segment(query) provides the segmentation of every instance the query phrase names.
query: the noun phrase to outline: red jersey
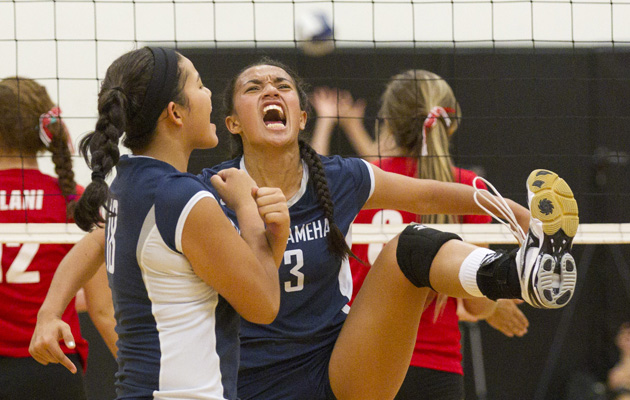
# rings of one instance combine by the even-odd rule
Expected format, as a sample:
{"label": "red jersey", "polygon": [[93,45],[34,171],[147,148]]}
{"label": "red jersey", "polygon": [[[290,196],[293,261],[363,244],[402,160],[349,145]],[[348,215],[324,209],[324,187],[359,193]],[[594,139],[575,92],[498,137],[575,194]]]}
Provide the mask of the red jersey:
{"label": "red jersey", "polygon": [[[0,243],[1,272],[0,279],[0,356],[10,357],[29,357],[28,348],[36,324],[37,314],[44,300],[58,265],[71,248],[71,244],[7,243]],[[56,178],[46,175],[35,169],[10,169],[0,171],[0,223],[64,223],[69,222],[66,216],[66,203]],[[66,353],[79,353],[86,366],[87,352],[87,343],[81,336],[78,317],[73,298],[61,318],[70,325],[77,347],[72,350],[65,347],[62,342],[61,348]],[[76,186],[79,194],[83,191],[82,187]]]}
{"label": "red jersey", "polygon": [[[422,315],[414,351],[410,365],[455,373],[463,374],[460,339],[461,339],[456,312],[457,302],[455,298],[449,298],[438,319],[434,323],[435,301],[430,304]],[[366,266],[351,258],[349,259],[353,278],[353,289],[352,302],[359,290],[369,270],[370,265],[374,262],[383,246],[380,242],[372,244],[356,244],[352,246],[352,250],[359,259],[366,261]],[[404,224],[414,222],[420,222],[421,217],[412,213],[396,210],[362,210],[357,216],[354,223],[378,224]],[[386,171],[413,177],[417,175],[417,160],[413,158],[394,157],[379,160],[373,163]],[[456,182],[472,186],[472,181],[477,175],[471,171],[454,167],[454,178]],[[468,215],[462,217],[462,223],[490,223],[492,217],[484,215]],[[486,185],[480,181],[477,187],[485,189]]]}

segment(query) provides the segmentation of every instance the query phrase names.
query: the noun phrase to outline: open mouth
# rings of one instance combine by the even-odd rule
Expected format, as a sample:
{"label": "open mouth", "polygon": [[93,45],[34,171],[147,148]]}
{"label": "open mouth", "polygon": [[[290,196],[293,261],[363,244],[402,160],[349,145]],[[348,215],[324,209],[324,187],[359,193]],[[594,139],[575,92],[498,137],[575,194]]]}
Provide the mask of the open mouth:
{"label": "open mouth", "polygon": [[263,112],[263,120],[265,124],[268,128],[276,129],[280,129],[286,127],[286,118],[283,111],[281,107],[275,104],[271,104],[264,107]]}

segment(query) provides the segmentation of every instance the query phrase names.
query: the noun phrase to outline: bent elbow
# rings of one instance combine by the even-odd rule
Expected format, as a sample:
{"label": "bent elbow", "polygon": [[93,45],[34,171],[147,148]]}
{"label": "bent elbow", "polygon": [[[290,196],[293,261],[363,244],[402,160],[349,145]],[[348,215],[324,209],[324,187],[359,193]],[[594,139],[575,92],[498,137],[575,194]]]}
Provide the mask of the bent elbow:
{"label": "bent elbow", "polygon": [[267,296],[263,299],[259,299],[258,304],[256,311],[247,316],[242,316],[247,320],[252,323],[261,324],[267,325],[272,323],[278,315],[280,306],[280,301],[279,296]]}

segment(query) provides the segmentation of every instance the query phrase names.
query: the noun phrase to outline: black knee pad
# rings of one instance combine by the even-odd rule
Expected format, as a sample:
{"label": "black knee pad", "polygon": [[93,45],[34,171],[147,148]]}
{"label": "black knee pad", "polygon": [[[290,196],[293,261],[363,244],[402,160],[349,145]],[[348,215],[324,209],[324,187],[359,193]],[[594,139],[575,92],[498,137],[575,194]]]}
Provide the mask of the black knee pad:
{"label": "black knee pad", "polygon": [[420,224],[408,225],[400,235],[396,251],[396,256],[399,267],[403,273],[411,283],[418,287],[427,287],[432,288],[429,279],[429,273],[432,262],[435,256],[444,243],[454,239],[458,240],[462,240],[458,235],[448,232],[444,232],[433,229]]}

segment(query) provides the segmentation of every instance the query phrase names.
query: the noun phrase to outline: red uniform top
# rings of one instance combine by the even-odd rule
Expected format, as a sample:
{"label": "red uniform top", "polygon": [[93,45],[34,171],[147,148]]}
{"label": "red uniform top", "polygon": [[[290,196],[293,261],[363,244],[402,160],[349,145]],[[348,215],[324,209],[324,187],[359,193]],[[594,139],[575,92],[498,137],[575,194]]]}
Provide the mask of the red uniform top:
{"label": "red uniform top", "polygon": [[[462,357],[460,349],[460,334],[456,312],[457,302],[455,298],[449,298],[438,319],[434,323],[435,301],[431,303],[422,315],[414,351],[411,362],[412,366],[421,367],[462,374],[463,370],[461,363]],[[356,244],[352,246],[352,250],[359,259],[366,261],[368,265],[363,265],[350,257],[350,264],[353,277],[353,301],[360,288],[371,265],[381,251],[383,244]],[[389,210],[364,210],[359,213],[354,222],[370,224],[399,224],[415,222],[420,222],[420,216],[405,211]],[[396,157],[382,159],[373,163],[386,171],[413,177],[417,175],[417,160],[413,158]],[[454,167],[454,178],[456,182],[471,185],[473,180],[477,175],[471,171]],[[483,215],[467,215],[462,218],[462,223],[491,223],[491,217]],[[478,187],[486,189],[484,182],[479,182]]]}
{"label": "red uniform top", "polygon": [[[7,243],[0,243],[1,274],[0,281],[0,356],[13,357],[29,357],[28,348],[36,323],[38,311],[44,300],[58,265],[71,248],[71,244]],[[69,222],[66,216],[66,203],[56,178],[46,175],[35,169],[10,169],[0,171],[0,223],[64,223]],[[62,350],[66,353],[80,353],[85,368],[87,356],[87,343],[81,336],[78,317],[73,298],[61,318],[70,325],[76,344],[76,349],[68,349],[61,343]],[[77,186],[77,193],[82,193],[84,188]]]}

